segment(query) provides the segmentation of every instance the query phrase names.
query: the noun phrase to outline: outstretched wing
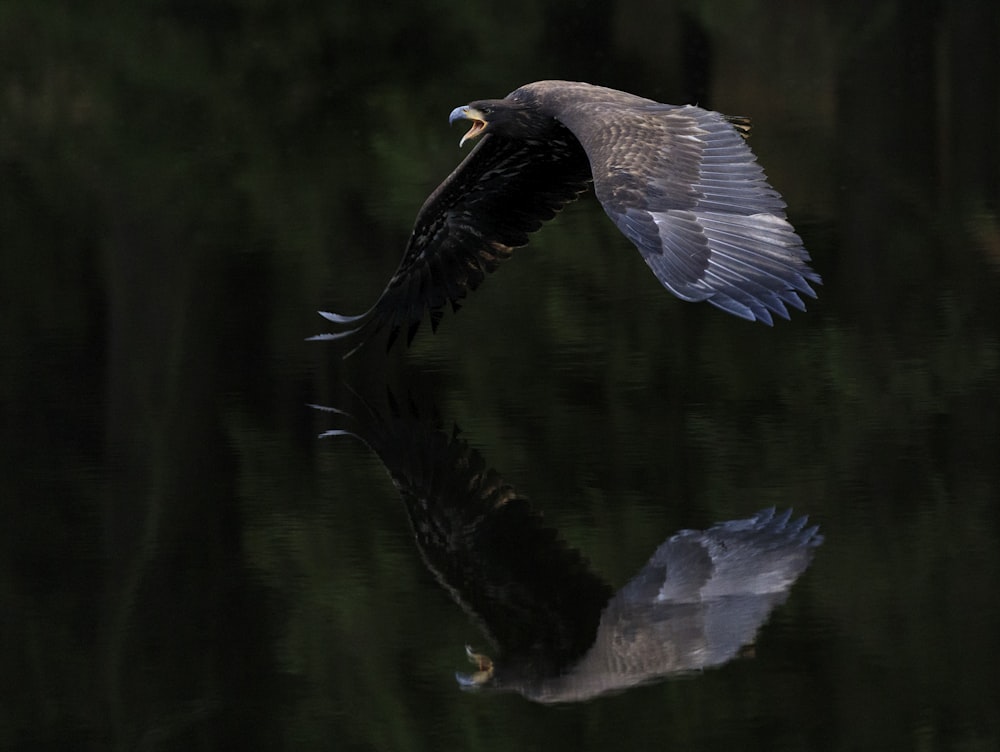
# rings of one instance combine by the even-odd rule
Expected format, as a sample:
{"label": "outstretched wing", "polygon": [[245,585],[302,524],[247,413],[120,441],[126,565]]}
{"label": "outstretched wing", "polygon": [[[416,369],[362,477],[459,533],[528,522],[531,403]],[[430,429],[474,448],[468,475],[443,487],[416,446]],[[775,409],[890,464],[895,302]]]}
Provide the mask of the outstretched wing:
{"label": "outstretched wing", "polygon": [[359,343],[385,326],[389,328],[388,348],[404,327],[411,341],[427,309],[434,329],[448,303],[457,311],[460,301],[518,247],[528,243],[529,235],[585,190],[590,181],[590,165],[579,143],[566,129],[556,128],[551,139],[543,141],[511,140],[489,133],[441,185],[428,197],[417,217],[401,263],[375,305],[359,317],[322,312],[322,316],[344,328],[339,332],[319,336],[314,339],[337,339],[363,334]]}
{"label": "outstretched wing", "polygon": [[816,297],[810,282],[820,283],[820,277],[808,267],[809,256],[791,224],[787,221],[781,196],[772,188],[737,126],[720,114],[692,106],[672,106],[596,87],[538,92],[549,101],[548,110],[576,135],[591,161],[596,195],[613,221],[637,247],[661,283],[687,302],[705,300],[734,315],[771,324],[773,314],[788,318],[786,305],[805,310],[800,294]]}

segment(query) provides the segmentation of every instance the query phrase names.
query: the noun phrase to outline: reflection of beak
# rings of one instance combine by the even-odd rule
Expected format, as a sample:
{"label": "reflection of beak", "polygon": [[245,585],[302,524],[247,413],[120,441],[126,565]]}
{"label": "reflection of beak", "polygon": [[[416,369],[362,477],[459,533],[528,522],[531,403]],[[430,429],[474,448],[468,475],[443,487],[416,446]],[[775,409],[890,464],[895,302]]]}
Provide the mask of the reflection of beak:
{"label": "reflection of beak", "polygon": [[467,119],[473,121],[472,127],[462,138],[460,142],[460,148],[468,140],[474,139],[485,129],[487,122],[482,112],[473,108],[466,106],[462,106],[454,109],[449,116],[449,124],[453,123],[459,119]]}
{"label": "reflection of beak", "polygon": [[483,654],[475,653],[468,644],[465,649],[467,656],[471,662],[475,664],[478,670],[472,674],[466,674],[456,673],[456,679],[462,687],[469,688],[474,688],[482,686],[492,678],[494,673],[494,665],[492,659]]}

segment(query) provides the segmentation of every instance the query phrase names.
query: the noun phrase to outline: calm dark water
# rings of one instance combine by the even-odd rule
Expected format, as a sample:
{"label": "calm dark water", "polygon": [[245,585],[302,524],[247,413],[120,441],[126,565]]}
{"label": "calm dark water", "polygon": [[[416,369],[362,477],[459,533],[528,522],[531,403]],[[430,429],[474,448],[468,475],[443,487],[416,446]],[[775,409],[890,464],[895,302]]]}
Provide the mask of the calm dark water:
{"label": "calm dark water", "polygon": [[[461,5],[103,3],[83,5],[13,1],[0,10],[0,438],[1,748],[8,749],[961,749],[997,749],[1000,699],[1000,492],[1000,218],[1000,65],[995,54],[1000,12],[991,2],[782,7],[645,3]],[[752,143],[825,281],[809,311],[768,329],[668,296],[592,199],[579,202],[549,225],[432,334],[422,330],[411,349],[370,347],[344,362],[337,348],[303,339],[325,329],[315,309],[354,313],[370,306],[397,263],[418,206],[462,156],[446,116],[455,105],[555,76],[603,83],[671,103],[690,101],[755,120]],[[497,655],[482,627],[433,574],[384,461],[362,441],[319,433],[359,423],[311,404],[387,419],[395,402],[406,426],[392,445],[411,465],[430,462],[434,425],[462,442],[530,501],[567,550],[580,552],[594,594],[621,589],[670,535],[775,506],[808,515],[826,541],[754,638],[732,662],[579,703],[548,707],[513,693],[461,690],[454,673],[471,671],[464,645]],[[461,464],[438,458],[434,478],[461,478]],[[490,548],[488,561],[520,562],[513,546]],[[549,597],[575,607],[556,584]]]}

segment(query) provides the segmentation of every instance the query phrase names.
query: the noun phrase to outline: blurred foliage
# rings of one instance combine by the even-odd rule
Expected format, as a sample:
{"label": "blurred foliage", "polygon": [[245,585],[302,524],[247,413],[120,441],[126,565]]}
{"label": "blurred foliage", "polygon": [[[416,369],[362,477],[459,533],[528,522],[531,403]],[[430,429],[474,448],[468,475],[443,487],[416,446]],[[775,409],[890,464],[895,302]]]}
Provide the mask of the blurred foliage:
{"label": "blurred foliage", "polygon": [[[741,2],[365,3],[15,0],[0,5],[0,353],[3,533],[0,748],[159,748],[275,747],[535,749],[678,745],[710,748],[996,747],[999,518],[997,508],[1000,144],[1000,68],[995,55],[1000,13],[992,2],[842,5]],[[312,309],[366,309],[396,265],[417,207],[462,156],[444,118],[456,104],[552,77],[602,82],[669,102],[690,101],[755,118],[753,144],[826,280],[808,313],[766,330],[670,298],[591,200],[571,207],[482,287],[462,312],[386,358],[374,346],[343,362],[331,349],[300,341],[322,327]],[[312,402],[352,405],[351,387],[378,404],[386,384],[453,422],[615,583],[622,583],[670,532],[788,503],[822,523],[829,544],[761,640],[757,661],[555,714],[513,698],[461,695],[449,681],[476,630],[420,565],[389,481],[362,446],[313,439],[328,420],[303,407]]]}

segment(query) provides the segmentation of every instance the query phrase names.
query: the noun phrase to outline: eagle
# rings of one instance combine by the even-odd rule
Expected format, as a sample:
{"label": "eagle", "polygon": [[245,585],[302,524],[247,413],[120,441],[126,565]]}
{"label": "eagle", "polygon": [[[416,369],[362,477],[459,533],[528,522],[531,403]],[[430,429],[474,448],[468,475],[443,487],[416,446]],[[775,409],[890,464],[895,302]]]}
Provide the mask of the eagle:
{"label": "eagle", "polygon": [[802,241],[786,217],[784,199],[770,184],[746,141],[750,121],[689,105],[665,104],[614,89],[578,82],[551,80],[523,85],[502,99],[483,99],[453,109],[449,121],[470,120],[472,125],[459,144],[478,139],[478,144],[422,204],[399,266],[375,304],[360,316],[319,312],[339,329],[313,339],[366,338],[388,327],[387,350],[404,329],[409,345],[426,313],[435,331],[447,305],[457,312],[462,300],[536,231],[593,184],[595,194],[613,223],[636,247],[661,284],[683,301],[706,301],[734,316],[771,325],[775,315],[788,319],[788,306],[804,311],[802,296],[817,297],[809,283],[820,283]]}

